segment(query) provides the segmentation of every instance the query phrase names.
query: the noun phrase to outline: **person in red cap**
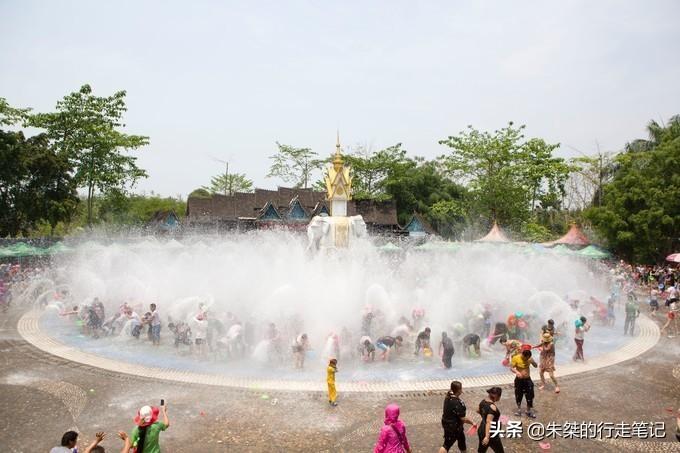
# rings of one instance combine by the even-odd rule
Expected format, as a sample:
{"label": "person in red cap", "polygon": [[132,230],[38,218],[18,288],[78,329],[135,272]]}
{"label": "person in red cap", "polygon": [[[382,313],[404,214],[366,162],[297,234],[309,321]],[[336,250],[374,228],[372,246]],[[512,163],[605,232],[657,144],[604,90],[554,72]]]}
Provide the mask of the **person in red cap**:
{"label": "person in red cap", "polygon": [[514,356],[511,361],[511,370],[516,376],[514,383],[517,408],[515,415],[522,416],[521,405],[523,397],[526,397],[527,407],[527,416],[531,418],[537,417],[533,411],[534,385],[530,375],[530,366],[537,367],[537,364],[532,357],[532,346],[528,344],[523,344],[521,348],[521,353]]}
{"label": "person in red cap", "polygon": [[[159,441],[160,432],[165,430],[171,425],[167,415],[167,405],[163,404],[160,408],[156,407],[146,406],[140,408],[134,419],[136,426],[131,433],[130,440],[135,453],[161,453]],[[162,411],[163,421],[158,421],[158,416]]]}

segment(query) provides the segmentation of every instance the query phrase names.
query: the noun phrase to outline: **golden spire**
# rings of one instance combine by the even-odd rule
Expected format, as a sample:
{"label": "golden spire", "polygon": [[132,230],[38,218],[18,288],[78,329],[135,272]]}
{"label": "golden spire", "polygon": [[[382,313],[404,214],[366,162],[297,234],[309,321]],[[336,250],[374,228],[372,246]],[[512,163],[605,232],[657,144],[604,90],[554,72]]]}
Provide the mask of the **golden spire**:
{"label": "golden spire", "polygon": [[[341,148],[339,136],[339,130],[336,136],[336,151],[331,162],[328,166],[324,175],[324,179],[327,190],[327,200],[351,200],[351,185],[352,179],[349,166],[345,166],[341,152]],[[342,216],[346,215],[346,210],[341,210]],[[331,207],[331,215],[338,215],[333,212],[333,207]]]}
{"label": "golden spire", "polygon": [[344,162],[340,151],[341,147],[339,137],[339,130],[337,130],[336,141],[336,150],[334,158],[332,162],[334,168],[336,172],[338,172],[343,168],[344,164]]}

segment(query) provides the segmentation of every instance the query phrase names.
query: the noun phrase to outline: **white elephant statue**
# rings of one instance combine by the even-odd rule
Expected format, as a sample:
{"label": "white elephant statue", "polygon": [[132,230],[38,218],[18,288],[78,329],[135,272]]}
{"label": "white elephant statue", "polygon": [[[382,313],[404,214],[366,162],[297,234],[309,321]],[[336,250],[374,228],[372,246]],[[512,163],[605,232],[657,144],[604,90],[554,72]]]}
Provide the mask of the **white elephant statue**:
{"label": "white elephant statue", "polygon": [[321,249],[338,248],[345,248],[349,246],[354,239],[365,238],[367,235],[366,225],[361,215],[346,217],[338,217],[322,215],[312,218],[307,228],[308,241],[308,248],[317,251]]}

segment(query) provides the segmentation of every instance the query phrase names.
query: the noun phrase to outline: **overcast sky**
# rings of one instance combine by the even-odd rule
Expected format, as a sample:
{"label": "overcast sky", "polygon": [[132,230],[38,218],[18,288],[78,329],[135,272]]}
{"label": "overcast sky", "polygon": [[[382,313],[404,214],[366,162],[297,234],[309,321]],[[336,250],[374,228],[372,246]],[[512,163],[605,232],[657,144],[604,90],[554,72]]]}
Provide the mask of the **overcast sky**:
{"label": "overcast sky", "polygon": [[561,143],[560,155],[571,156],[578,151],[616,150],[633,138],[645,136],[644,126],[651,119],[662,121],[680,112],[680,1],[457,1],[425,2],[401,1],[276,1],[266,2],[134,1],[124,2],[64,1],[42,2],[1,0],[0,5],[0,95],[16,106],[29,106],[41,112],[52,109],[59,98],[89,82],[98,96],[127,89],[127,131],[150,136],[151,145],[138,152],[140,166],[150,174],[135,190],[171,195],[184,194],[204,184],[224,167],[212,157],[231,161],[231,170],[246,173],[259,187],[274,188],[282,182],[265,177],[277,142],[310,148],[324,155],[333,152],[337,127],[344,145],[366,144],[377,149],[401,142],[410,154],[432,158],[446,151],[437,141],[462,130],[468,124],[493,131],[510,120],[527,125],[527,135]]}

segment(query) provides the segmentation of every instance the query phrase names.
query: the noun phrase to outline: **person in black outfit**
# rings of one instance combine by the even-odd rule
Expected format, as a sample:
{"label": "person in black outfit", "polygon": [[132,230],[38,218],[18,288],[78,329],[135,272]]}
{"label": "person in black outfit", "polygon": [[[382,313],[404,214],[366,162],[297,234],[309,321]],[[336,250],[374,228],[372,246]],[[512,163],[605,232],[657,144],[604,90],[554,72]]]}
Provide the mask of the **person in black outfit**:
{"label": "person in black outfit", "polygon": [[455,352],[454,348],[453,341],[448,337],[446,332],[442,332],[442,339],[439,348],[439,352],[442,358],[443,365],[449,370],[452,366],[452,358]]}
{"label": "person in black outfit", "polygon": [[508,330],[506,323],[499,322],[495,324],[493,336],[490,340],[490,344],[493,345],[504,337],[507,341],[509,339]]}
{"label": "person in black outfit", "polygon": [[478,453],[486,453],[490,447],[494,453],[505,453],[500,436],[491,436],[491,424],[494,423],[497,427],[500,417],[500,411],[495,403],[500,400],[503,390],[499,387],[493,387],[487,390],[488,396],[479,403],[478,411],[481,416],[481,421],[477,431],[479,440]]}
{"label": "person in black outfit", "polygon": [[473,425],[472,421],[466,417],[466,407],[464,403],[460,398],[462,391],[462,384],[458,381],[452,381],[450,389],[445,398],[443,407],[442,424],[444,431],[444,445],[440,448],[439,453],[444,453],[449,452],[450,448],[458,441],[458,449],[462,452],[466,451],[466,440],[463,427],[465,423]]}
{"label": "person in black outfit", "polygon": [[465,354],[468,358],[472,356],[472,351],[469,349],[473,348],[477,358],[481,356],[481,350],[480,346],[481,340],[478,334],[470,333],[464,337],[462,341],[463,347]]}

